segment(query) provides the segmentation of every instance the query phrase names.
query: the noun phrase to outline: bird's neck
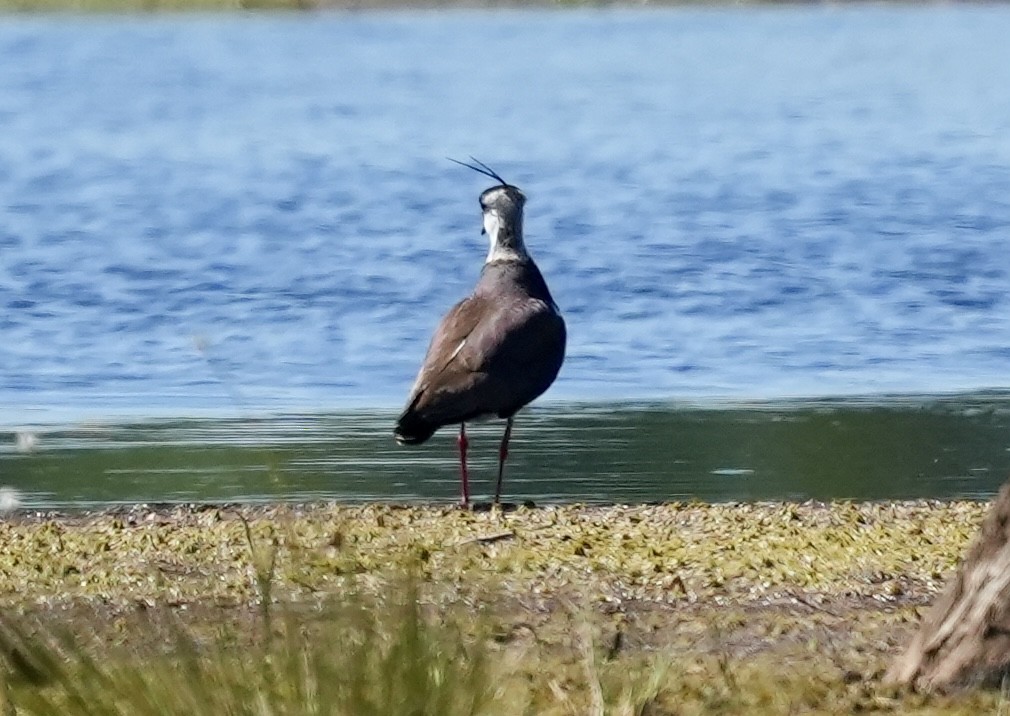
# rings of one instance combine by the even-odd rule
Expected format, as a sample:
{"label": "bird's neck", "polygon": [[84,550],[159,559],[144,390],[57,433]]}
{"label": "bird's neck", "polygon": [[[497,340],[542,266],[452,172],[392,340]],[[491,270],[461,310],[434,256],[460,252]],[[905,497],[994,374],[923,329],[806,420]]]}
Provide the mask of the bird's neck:
{"label": "bird's neck", "polygon": [[489,238],[489,251],[485,262],[486,264],[498,261],[528,261],[530,257],[524,245],[521,219],[509,222],[503,222],[494,212],[489,212],[485,217],[485,230]]}

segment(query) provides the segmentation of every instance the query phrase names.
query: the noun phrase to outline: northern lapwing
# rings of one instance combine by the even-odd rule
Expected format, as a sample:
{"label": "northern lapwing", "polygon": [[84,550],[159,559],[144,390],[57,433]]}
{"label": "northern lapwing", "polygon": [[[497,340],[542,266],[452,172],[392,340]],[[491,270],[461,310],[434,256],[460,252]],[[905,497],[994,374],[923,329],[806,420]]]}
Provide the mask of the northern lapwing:
{"label": "northern lapwing", "polygon": [[452,160],[500,182],[481,193],[479,200],[483,215],[483,231],[489,237],[490,247],[478,281],[471,295],[454,305],[436,328],[405,408],[397,421],[394,433],[397,443],[409,445],[425,443],[442,426],[459,424],[459,447],[462,506],[468,507],[470,499],[466,459],[468,443],[465,427],[467,422],[495,417],[507,420],[500,448],[495,504],[500,501],[504,466],[515,413],[545,392],[557,376],[565,357],[566,327],[542,275],[525,247],[523,235],[523,214],[526,198],[517,186],[510,185],[484,163],[471,157],[476,165]]}

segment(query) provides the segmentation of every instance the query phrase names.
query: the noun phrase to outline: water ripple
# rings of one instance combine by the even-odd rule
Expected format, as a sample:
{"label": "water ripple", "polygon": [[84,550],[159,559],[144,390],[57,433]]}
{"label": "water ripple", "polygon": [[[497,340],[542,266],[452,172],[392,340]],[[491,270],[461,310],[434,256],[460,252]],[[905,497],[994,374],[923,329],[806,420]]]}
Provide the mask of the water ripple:
{"label": "water ripple", "polygon": [[[973,390],[1006,384],[1010,338],[1004,234],[1010,221],[1009,9],[993,8],[801,8],[540,13],[528,12],[116,19],[9,18],[0,29],[0,117],[1,250],[0,401],[9,423],[27,415],[185,414],[202,410],[391,407],[403,399],[437,317],[472,286],[484,252],[475,197],[485,184],[442,159],[476,153],[528,193],[528,240],[569,320],[569,358],[551,396],[563,399],[815,395]],[[472,65],[490,46],[510,62]]]}

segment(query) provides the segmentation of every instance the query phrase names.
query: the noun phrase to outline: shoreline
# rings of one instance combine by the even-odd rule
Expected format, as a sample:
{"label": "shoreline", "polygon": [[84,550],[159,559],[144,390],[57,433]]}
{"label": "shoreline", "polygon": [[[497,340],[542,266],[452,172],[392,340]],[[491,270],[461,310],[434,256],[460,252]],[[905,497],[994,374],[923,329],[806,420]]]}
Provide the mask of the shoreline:
{"label": "shoreline", "polygon": [[[552,594],[568,583],[580,583],[599,598],[627,596],[662,603],[722,598],[743,601],[782,596],[796,590],[824,597],[851,595],[883,600],[898,597],[924,599],[934,595],[959,559],[977,529],[988,502],[915,500],[868,502],[671,503],[652,505],[550,505],[491,512],[466,512],[450,504],[301,503],[116,506],[100,510],[9,512],[0,523],[0,568],[21,598],[30,597],[32,585],[72,597],[100,596],[104,601],[157,598],[159,593],[144,589],[150,569],[162,569],[165,585],[187,599],[212,594],[240,600],[260,540],[276,551],[279,595],[332,590],[342,577],[419,568],[429,581],[447,581],[459,587],[475,583],[466,576],[479,573],[484,586],[524,584]],[[214,575],[213,583],[187,576],[186,564],[200,565],[200,575]],[[179,566],[179,580],[166,564]],[[0,598],[9,603],[10,587]]]}
{"label": "shoreline", "polygon": [[[652,683],[652,714],[710,713],[717,699],[722,714],[835,713],[877,709],[882,703],[905,713],[961,714],[992,708],[1000,694],[981,692],[952,701],[892,692],[878,682],[956,566],[980,524],[988,502],[919,500],[898,502],[756,503],[520,507],[511,512],[468,512],[449,505],[313,504],[133,506],[71,513],[21,512],[0,520],[0,633],[16,618],[20,643],[36,643],[33,635],[69,632],[96,646],[103,663],[156,664],[165,650],[178,650],[180,627],[200,643],[231,644],[209,663],[249,656],[233,643],[254,645],[264,633],[344,633],[347,614],[366,614],[366,634],[377,629],[394,641],[403,624],[403,603],[420,608],[435,640],[464,638],[493,662],[498,692],[526,694],[538,714],[583,712],[597,698],[584,680],[590,666],[609,693],[631,694]],[[331,638],[303,647],[320,650]],[[517,713],[504,707],[480,713]]]}

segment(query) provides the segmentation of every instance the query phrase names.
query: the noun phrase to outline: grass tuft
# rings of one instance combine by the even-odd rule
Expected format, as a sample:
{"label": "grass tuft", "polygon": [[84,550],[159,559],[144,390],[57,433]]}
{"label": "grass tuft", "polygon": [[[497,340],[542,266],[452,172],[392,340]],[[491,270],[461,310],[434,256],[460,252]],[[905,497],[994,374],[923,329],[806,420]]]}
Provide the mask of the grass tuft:
{"label": "grass tuft", "polygon": [[457,623],[437,624],[424,619],[415,588],[407,586],[395,600],[383,604],[363,598],[346,599],[309,616],[288,605],[271,621],[271,632],[254,648],[231,630],[221,629],[209,636],[177,623],[167,643],[113,647],[92,642],[84,637],[32,629],[13,619],[2,620],[0,646],[3,654],[3,691],[9,712],[27,716],[70,714],[194,715],[331,714],[365,716],[465,716],[488,713],[495,699],[486,650],[480,640],[461,632]]}
{"label": "grass tuft", "polygon": [[1007,690],[942,696],[905,693],[879,686],[878,678],[959,554],[981,515],[980,504],[953,503],[685,505],[520,510],[509,515],[509,537],[503,540],[497,518],[436,507],[346,506],[137,509],[79,516],[17,515],[0,523],[0,570],[7,586],[0,598],[0,714],[151,714],[489,716],[649,716],[892,713],[955,716],[1009,712]]}

